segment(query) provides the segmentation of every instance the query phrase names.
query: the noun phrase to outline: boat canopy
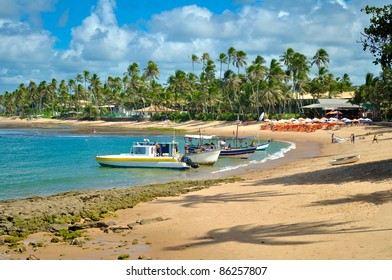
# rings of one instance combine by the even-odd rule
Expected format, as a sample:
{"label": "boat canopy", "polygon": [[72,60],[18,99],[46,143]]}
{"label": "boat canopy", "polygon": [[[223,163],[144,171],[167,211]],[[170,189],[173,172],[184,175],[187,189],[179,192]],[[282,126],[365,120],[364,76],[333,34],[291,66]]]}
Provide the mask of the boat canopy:
{"label": "boat canopy", "polygon": [[193,134],[195,135],[191,134],[187,134],[183,136],[185,137],[184,138],[192,139],[196,139],[209,140],[216,139],[216,136],[214,135],[201,135]]}

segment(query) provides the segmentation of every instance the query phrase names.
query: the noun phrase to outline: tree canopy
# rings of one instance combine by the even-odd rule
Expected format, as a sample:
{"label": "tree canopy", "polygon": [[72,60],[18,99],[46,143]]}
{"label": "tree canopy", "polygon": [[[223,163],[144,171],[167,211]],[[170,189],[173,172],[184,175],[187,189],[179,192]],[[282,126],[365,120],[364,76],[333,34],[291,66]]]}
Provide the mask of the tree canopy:
{"label": "tree canopy", "polygon": [[[122,77],[108,77],[106,81],[101,80],[98,74],[85,70],[76,74],[74,79],[36,83],[32,81],[28,84],[22,84],[12,92],[7,92],[0,96],[3,114],[25,117],[31,115],[44,115],[48,117],[73,114],[83,118],[94,119],[113,114],[113,108],[139,109],[152,105],[161,105],[178,111],[180,120],[194,119],[209,120],[215,119],[226,120],[235,120],[239,114],[242,119],[257,119],[261,112],[272,114],[296,114],[301,107],[298,101],[306,94],[311,94],[314,98],[353,90],[348,74],[344,74],[344,79],[333,75],[328,69],[329,55],[322,47],[310,58],[290,48],[284,52],[280,58],[273,58],[268,65],[263,56],[257,55],[253,61],[249,62],[245,51],[230,47],[226,53],[220,53],[218,58],[212,59],[209,53],[193,54],[188,57],[193,69],[188,73],[178,68],[165,83],[158,83],[160,70],[157,64],[150,60],[144,68],[134,62],[128,66]],[[315,78],[308,77],[312,71],[312,64]],[[197,76],[195,69],[198,62],[200,64]]]}
{"label": "tree canopy", "polygon": [[369,50],[371,54],[375,56],[375,65],[380,64],[384,70],[384,68],[392,66],[392,5],[387,5],[383,7],[372,7],[367,5],[362,11],[372,15],[369,26],[365,28],[360,41],[362,43],[364,51]]}

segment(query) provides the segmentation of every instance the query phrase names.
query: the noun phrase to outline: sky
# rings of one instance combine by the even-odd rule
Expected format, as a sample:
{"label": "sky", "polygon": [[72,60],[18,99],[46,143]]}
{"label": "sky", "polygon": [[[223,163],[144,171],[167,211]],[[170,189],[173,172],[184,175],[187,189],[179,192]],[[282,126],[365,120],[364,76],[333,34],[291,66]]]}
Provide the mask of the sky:
{"label": "sky", "polygon": [[[108,76],[122,77],[128,66],[136,62],[143,71],[150,59],[157,64],[160,74],[158,82],[165,84],[169,76],[174,74],[176,70],[192,71],[191,55],[195,54],[199,56],[207,52],[214,61],[231,47],[246,52],[249,66],[258,54],[265,58],[267,66],[272,59],[278,59],[288,47],[311,58],[319,48],[324,48],[330,57],[329,70],[336,77],[340,77],[347,73],[355,86],[365,83],[365,75],[369,72],[378,75],[380,68],[372,63],[374,57],[368,52],[363,51],[362,45],[358,42],[365,27],[369,26],[369,16],[360,10],[367,5],[380,7],[391,3],[385,0],[213,0],[190,1],[184,0],[35,0],[0,0],[0,86],[0,95],[6,91],[13,92],[22,83],[50,81],[54,78],[58,81],[72,79],[86,71],[99,76],[104,83]],[[195,73],[200,73],[202,65],[198,63],[195,67]],[[318,71],[314,65],[311,76]],[[216,60],[217,68],[219,78],[219,64]]]}

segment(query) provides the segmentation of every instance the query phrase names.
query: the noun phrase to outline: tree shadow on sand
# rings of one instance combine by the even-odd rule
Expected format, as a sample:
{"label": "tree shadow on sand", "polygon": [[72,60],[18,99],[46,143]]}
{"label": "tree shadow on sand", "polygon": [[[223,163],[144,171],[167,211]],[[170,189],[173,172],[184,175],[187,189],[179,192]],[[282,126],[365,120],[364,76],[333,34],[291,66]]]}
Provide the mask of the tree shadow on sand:
{"label": "tree shadow on sand", "polygon": [[381,191],[375,192],[368,194],[359,194],[351,196],[345,198],[333,199],[317,201],[313,202],[310,206],[322,206],[335,205],[349,203],[358,202],[369,203],[377,205],[379,205],[390,202],[392,201],[392,190],[387,190],[385,191]]}
{"label": "tree shadow on sand", "polygon": [[271,191],[261,191],[257,192],[239,194],[219,193],[220,194],[210,196],[193,194],[192,195],[182,196],[181,199],[175,198],[176,199],[171,199],[159,200],[152,203],[173,204],[180,204],[184,207],[195,207],[199,204],[212,204],[216,203],[237,202],[244,202],[244,203],[248,202],[261,201],[262,198],[267,198],[281,196],[294,195],[296,194],[287,194],[279,192]]}
{"label": "tree shadow on sand", "polygon": [[367,163],[360,163],[333,167],[326,169],[307,172],[281,177],[257,180],[254,185],[275,185],[281,184],[289,186],[292,185],[314,185],[333,184],[338,185],[353,182],[379,182],[390,179],[392,178],[392,159],[384,160]]}
{"label": "tree shadow on sand", "polygon": [[[338,222],[334,223],[328,222],[302,222],[304,223],[282,224],[275,224],[260,226],[240,225],[229,228],[214,229],[206,233],[206,235],[199,238],[196,238],[194,243],[185,244],[164,248],[167,250],[183,250],[190,246],[192,247],[199,246],[206,246],[230,242],[244,243],[257,245],[272,246],[303,245],[315,243],[326,242],[325,240],[309,241],[301,240],[301,237],[307,237],[316,235],[357,233],[369,231],[374,231],[364,227],[360,227],[354,228],[350,227],[350,222]],[[392,229],[383,229],[386,230],[392,230]]]}

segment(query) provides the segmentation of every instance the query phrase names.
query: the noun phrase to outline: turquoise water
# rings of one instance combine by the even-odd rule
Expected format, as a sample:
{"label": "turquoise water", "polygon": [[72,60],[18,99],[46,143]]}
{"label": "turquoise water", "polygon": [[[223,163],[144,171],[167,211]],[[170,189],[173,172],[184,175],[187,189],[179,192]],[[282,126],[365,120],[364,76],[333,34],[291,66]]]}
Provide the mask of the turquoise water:
{"label": "turquoise water", "polygon": [[[132,143],[147,137],[152,141],[172,141],[172,135],[148,135],[152,132],[137,132],[137,134],[130,132],[81,133],[68,127],[63,128],[35,129],[0,128],[0,200],[24,198],[34,196],[45,196],[70,191],[107,189],[136,186],[180,180],[202,179],[224,177],[232,175],[234,170],[240,170],[244,167],[259,164],[263,165],[268,164],[267,159],[272,159],[284,156],[284,153],[294,147],[291,143],[283,142],[272,142],[267,150],[250,155],[248,159],[232,158],[220,158],[214,166],[202,166],[197,169],[186,170],[144,169],[128,169],[104,167],[99,166],[95,160],[95,155],[127,153]],[[180,143],[180,151],[183,151],[184,142],[182,135],[175,138]]]}

